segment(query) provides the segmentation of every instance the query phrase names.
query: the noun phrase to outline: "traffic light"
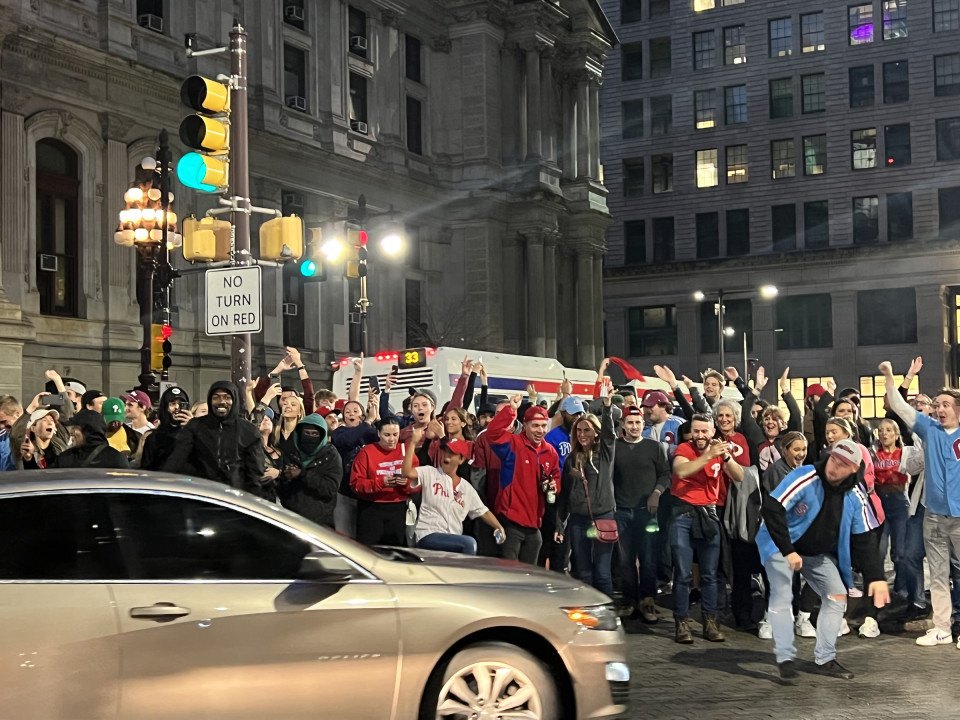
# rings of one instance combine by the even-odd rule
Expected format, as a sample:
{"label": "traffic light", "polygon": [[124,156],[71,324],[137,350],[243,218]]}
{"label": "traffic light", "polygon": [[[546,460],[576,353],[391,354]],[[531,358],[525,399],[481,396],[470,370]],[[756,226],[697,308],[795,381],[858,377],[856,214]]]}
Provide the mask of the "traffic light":
{"label": "traffic light", "polygon": [[155,371],[167,370],[172,365],[172,361],[170,357],[172,350],[172,344],[170,340],[172,333],[172,328],[169,324],[163,323],[153,323],[151,326],[151,369]]}
{"label": "traffic light", "polygon": [[346,227],[347,244],[349,255],[346,263],[345,276],[352,279],[366,277],[368,253],[367,247],[368,239],[368,234],[359,223],[348,221]]}
{"label": "traffic light", "polygon": [[318,282],[326,280],[326,271],[323,260],[323,256],[321,248],[322,244],[322,228],[310,228],[311,235],[304,253],[299,265],[299,274],[304,282]]}
{"label": "traffic light", "polygon": [[229,221],[216,219],[211,217],[204,217],[198,220],[193,215],[183,220],[182,231],[183,241],[182,248],[184,259],[190,262],[200,262],[223,261],[230,259],[232,226]]}
{"label": "traffic light", "polygon": [[280,262],[294,261],[303,255],[303,226],[302,219],[295,215],[285,217],[276,217],[262,224],[260,230],[260,258]]}
{"label": "traffic light", "polygon": [[183,143],[197,151],[183,155],[177,165],[177,176],[184,186],[204,192],[214,193],[226,190],[228,179],[229,125],[227,120],[230,110],[230,92],[228,87],[222,83],[197,75],[192,75],[185,80],[181,88],[181,101],[197,113],[183,119],[180,125],[179,134]]}

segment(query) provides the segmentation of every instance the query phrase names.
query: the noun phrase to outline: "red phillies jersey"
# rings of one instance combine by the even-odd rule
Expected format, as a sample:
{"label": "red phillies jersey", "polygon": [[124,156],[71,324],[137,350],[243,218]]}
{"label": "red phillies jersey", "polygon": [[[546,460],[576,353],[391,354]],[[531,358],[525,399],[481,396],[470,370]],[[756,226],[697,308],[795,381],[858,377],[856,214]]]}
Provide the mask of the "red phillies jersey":
{"label": "red phillies jersey", "polygon": [[[723,462],[721,458],[714,458],[703,468],[695,474],[686,478],[681,478],[676,475],[672,476],[671,492],[675,497],[691,505],[700,506],[717,504],[721,480]],[[687,460],[696,460],[699,456],[692,442],[684,442],[677,447],[675,458],[683,458]]]}

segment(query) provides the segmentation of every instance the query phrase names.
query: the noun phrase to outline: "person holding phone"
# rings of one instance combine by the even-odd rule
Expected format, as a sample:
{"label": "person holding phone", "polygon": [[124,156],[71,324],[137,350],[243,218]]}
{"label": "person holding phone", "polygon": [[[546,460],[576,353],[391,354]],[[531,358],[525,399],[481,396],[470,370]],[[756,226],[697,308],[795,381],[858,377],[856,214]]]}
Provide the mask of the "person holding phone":
{"label": "person holding phone", "polygon": [[141,470],[160,470],[166,460],[173,452],[185,426],[193,417],[189,396],[183,388],[174,386],[166,389],[160,399],[158,407],[159,419],[159,426],[143,439],[144,445],[140,463]]}
{"label": "person holding phone", "polygon": [[400,430],[399,421],[395,416],[389,416],[377,422],[378,441],[364,446],[355,457],[351,469],[349,483],[350,489],[357,499],[356,540],[369,545],[381,544],[403,546],[406,540],[406,512],[409,495],[408,483],[401,471],[404,461],[404,446],[399,445]]}

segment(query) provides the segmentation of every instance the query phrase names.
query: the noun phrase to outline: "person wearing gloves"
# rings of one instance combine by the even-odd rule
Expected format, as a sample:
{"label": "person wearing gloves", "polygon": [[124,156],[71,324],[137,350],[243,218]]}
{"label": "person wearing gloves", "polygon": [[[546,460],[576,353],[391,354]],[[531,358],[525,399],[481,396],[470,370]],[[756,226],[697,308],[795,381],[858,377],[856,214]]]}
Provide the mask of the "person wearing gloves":
{"label": "person wearing gloves", "polygon": [[85,468],[90,467],[123,469],[129,467],[127,460],[123,455],[109,445],[106,436],[106,425],[101,413],[84,408],[71,417],[66,423],[71,435],[72,446],[58,455],[52,467],[63,468]]}
{"label": "person wearing gloves", "polygon": [[333,528],[335,507],[343,470],[343,465],[338,451],[329,441],[326,423],[319,414],[309,414],[297,426],[292,437],[296,455],[283,458],[283,469],[277,481],[277,494],[281,505],[318,524]]}
{"label": "person wearing gloves", "polygon": [[473,555],[477,555],[477,543],[475,539],[463,534],[463,520],[479,518],[492,528],[497,542],[502,543],[505,538],[505,532],[501,524],[483,503],[472,485],[458,475],[458,470],[472,452],[469,442],[455,437],[440,439],[441,456],[439,466],[416,466],[416,447],[425,431],[414,427],[406,447],[399,483],[407,483],[409,493],[420,492],[422,498],[415,533],[417,547]]}
{"label": "person wearing gloves", "polygon": [[825,459],[814,465],[804,465],[789,473],[771,493],[763,498],[762,512],[763,522],[755,538],[771,585],[768,616],[773,633],[775,655],[781,679],[790,683],[797,677],[792,608],[794,574],[798,571],[823,600],[816,629],[815,666],[817,673],[849,680],[854,675],[836,660],[836,642],[846,608],[848,588],[853,587],[852,562],[862,570],[868,594],[879,609],[889,602],[890,595],[877,547],[869,532],[878,526],[875,517],[868,509],[868,500],[862,484],[863,460],[859,446],[848,438],[832,444]]}

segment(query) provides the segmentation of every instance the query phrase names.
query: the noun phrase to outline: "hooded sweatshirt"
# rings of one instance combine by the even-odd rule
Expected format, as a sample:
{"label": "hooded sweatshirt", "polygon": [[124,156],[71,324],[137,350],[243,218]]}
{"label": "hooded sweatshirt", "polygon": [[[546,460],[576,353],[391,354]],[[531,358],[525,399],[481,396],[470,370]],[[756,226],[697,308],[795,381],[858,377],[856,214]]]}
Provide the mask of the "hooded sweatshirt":
{"label": "hooded sweatshirt", "polygon": [[158,427],[149,434],[144,440],[144,447],[140,467],[146,470],[160,470],[163,466],[165,461],[173,452],[184,429],[173,417],[169,412],[168,407],[169,403],[175,400],[190,403],[189,396],[181,387],[170,387],[162,395],[159,402],[158,411],[160,421]]}
{"label": "hooded sweatshirt", "polygon": [[[227,381],[218,381],[211,385],[206,399],[210,410],[210,414],[190,421],[183,429],[173,452],[163,466],[164,471],[182,473],[193,472],[199,476],[258,494],[262,493],[261,487],[264,474],[264,453],[258,429],[252,423],[239,417],[239,394],[234,383]],[[225,390],[233,397],[233,403],[225,418],[218,417],[211,401],[214,391]]]}
{"label": "hooded sweatshirt", "polygon": [[[278,494],[280,502],[283,506],[318,524],[334,527],[334,514],[343,468],[339,452],[329,441],[326,421],[319,414],[310,414],[298,423],[291,438],[298,457],[289,459],[290,464],[297,464],[302,470],[297,478],[287,478],[282,472],[278,480]],[[314,446],[303,437],[303,429],[308,426],[317,428],[321,436]]]}
{"label": "hooded sweatshirt", "polygon": [[78,468],[87,467],[110,468],[129,468],[128,462],[122,454],[110,446],[106,437],[106,425],[101,414],[93,410],[83,409],[72,417],[68,424],[80,427],[84,434],[84,445],[69,448],[57,456],[53,466],[61,468]]}

